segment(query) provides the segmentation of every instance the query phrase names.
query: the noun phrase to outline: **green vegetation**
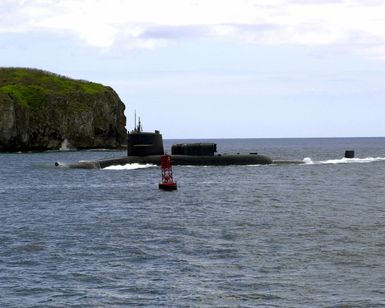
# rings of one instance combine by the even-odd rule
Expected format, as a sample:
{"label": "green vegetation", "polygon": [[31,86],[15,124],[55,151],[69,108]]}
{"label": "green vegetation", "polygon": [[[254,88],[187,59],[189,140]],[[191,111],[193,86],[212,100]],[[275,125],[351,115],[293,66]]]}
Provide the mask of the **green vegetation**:
{"label": "green vegetation", "polygon": [[18,101],[22,106],[37,107],[45,101],[47,97],[56,96],[62,96],[79,93],[92,94],[98,94],[106,91],[106,87],[100,84],[90,82],[81,80],[76,80],[45,71],[41,70],[25,68],[0,68],[0,93],[4,93],[9,95]]}

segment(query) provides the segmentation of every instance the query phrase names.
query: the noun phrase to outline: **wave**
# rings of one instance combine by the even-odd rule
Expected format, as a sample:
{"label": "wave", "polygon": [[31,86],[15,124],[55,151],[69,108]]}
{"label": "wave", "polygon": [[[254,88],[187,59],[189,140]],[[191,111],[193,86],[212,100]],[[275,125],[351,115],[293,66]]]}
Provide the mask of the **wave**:
{"label": "wave", "polygon": [[310,165],[321,164],[343,164],[362,163],[369,163],[376,162],[385,161],[385,157],[377,157],[357,158],[345,158],[328,160],[320,161],[314,161],[309,157],[303,158],[304,164]]}
{"label": "wave", "polygon": [[119,165],[114,165],[103,168],[103,170],[131,170],[142,169],[156,167],[158,166],[151,164],[145,164],[131,163],[133,164]]}

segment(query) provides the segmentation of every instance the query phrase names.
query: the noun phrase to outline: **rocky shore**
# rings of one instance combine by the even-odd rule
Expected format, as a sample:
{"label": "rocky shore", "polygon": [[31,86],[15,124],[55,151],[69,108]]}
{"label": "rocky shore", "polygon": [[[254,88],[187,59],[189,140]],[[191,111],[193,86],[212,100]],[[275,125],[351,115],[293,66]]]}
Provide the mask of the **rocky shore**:
{"label": "rocky shore", "polygon": [[127,140],[124,111],[125,107],[117,94],[112,88],[95,83],[79,80],[75,80],[48,72],[34,69],[16,68],[0,68],[0,151],[35,151],[58,150],[64,142],[73,147],[79,149],[106,148],[120,148]]}

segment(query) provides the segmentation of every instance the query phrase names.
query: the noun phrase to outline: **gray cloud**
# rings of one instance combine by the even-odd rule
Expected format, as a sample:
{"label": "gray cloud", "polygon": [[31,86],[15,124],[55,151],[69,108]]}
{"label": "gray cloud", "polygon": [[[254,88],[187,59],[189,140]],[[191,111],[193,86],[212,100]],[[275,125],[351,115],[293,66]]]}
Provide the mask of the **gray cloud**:
{"label": "gray cloud", "polygon": [[149,26],[147,30],[142,33],[139,37],[143,39],[164,39],[168,40],[181,39],[191,39],[212,36],[212,29],[216,27],[228,27],[233,29],[234,31],[244,33],[256,33],[271,31],[275,30],[279,30],[279,26],[271,24],[252,24],[230,23],[225,24],[211,25],[202,25],[180,26]]}
{"label": "gray cloud", "polygon": [[257,33],[258,32],[262,32],[275,30],[279,30],[281,27],[275,24],[263,23],[259,24],[226,24],[228,25],[238,29],[240,31],[253,32]]}
{"label": "gray cloud", "polygon": [[345,0],[287,0],[286,3],[289,4],[297,4],[306,5],[323,4],[335,4],[344,3],[347,1]]}
{"label": "gray cloud", "polygon": [[[120,0],[100,0],[90,7],[87,1],[65,0],[58,1],[52,0],[0,0],[0,33],[7,33],[39,31],[47,31],[53,33],[68,33],[92,46],[108,49],[118,42],[125,41],[128,48],[153,48],[166,45],[171,41],[205,38],[234,40],[268,45],[277,44],[320,46],[325,45],[349,45],[361,52],[369,45],[371,54],[385,55],[385,40],[384,21],[385,3],[379,0],[298,0],[270,1],[235,0],[223,1],[217,0],[213,1],[197,0],[193,3],[187,0],[168,0],[161,4],[156,0],[144,0],[137,3]],[[150,6],[157,10],[148,10]]]}
{"label": "gray cloud", "polygon": [[205,36],[209,33],[208,26],[193,25],[195,26],[151,26],[145,31],[140,35],[140,38],[147,39],[170,39],[170,40],[174,39],[193,38],[197,38]]}

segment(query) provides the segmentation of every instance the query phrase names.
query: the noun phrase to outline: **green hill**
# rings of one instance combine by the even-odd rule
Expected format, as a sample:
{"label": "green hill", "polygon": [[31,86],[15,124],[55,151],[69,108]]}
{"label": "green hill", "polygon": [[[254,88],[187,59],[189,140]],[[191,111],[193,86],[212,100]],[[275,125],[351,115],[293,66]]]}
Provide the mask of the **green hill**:
{"label": "green hill", "polygon": [[0,68],[0,151],[39,150],[58,149],[66,138],[75,148],[116,148],[121,146],[126,140],[124,105],[112,88],[96,83],[80,80],[75,80],[42,70],[22,68]]}

